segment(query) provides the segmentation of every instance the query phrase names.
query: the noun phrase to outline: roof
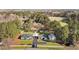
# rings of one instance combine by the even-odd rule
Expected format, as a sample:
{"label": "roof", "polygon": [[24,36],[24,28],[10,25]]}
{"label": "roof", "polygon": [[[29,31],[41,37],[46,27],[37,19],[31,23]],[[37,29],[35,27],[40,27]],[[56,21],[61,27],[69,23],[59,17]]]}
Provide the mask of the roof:
{"label": "roof", "polygon": [[68,24],[64,22],[60,22],[60,25],[63,27],[67,25],[68,25]]}
{"label": "roof", "polygon": [[64,17],[47,17],[51,20],[49,21],[61,21],[66,18]]}

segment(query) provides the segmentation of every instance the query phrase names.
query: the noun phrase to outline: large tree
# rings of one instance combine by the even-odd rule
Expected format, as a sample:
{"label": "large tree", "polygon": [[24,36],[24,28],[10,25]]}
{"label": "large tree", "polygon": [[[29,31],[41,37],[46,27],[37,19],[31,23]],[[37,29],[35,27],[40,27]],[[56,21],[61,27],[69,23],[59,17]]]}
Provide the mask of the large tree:
{"label": "large tree", "polygon": [[57,40],[64,40],[64,41],[68,38],[69,28],[68,30],[68,25],[67,25],[63,27],[59,24],[61,23],[57,21],[52,21],[54,22],[50,22],[49,26],[52,31],[53,29],[53,31],[55,35]]}
{"label": "large tree", "polygon": [[9,47],[8,40],[10,41],[11,40],[17,36],[20,32],[17,25],[16,26],[16,22],[12,21],[8,21],[10,22],[6,22],[0,23],[0,39],[2,39],[3,43],[4,41],[5,46]]}
{"label": "large tree", "polygon": [[78,22],[79,22],[78,17],[78,13],[74,12],[73,12],[69,14],[67,14],[67,18],[68,18],[67,22],[69,26],[69,34],[70,36],[68,37],[72,39],[74,43],[76,43],[79,37],[79,33],[78,32],[79,28],[77,27],[79,27]]}
{"label": "large tree", "polygon": [[43,13],[39,12],[35,12],[37,13],[34,13],[29,17],[34,20],[34,22],[38,23],[45,24],[49,22],[49,20],[48,16]]}

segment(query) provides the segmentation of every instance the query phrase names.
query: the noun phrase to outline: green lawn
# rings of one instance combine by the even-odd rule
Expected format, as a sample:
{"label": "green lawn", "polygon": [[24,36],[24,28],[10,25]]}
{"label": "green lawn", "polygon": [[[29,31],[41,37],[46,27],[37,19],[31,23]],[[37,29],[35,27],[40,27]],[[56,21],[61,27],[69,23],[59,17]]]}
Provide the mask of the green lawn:
{"label": "green lawn", "polygon": [[[37,47],[39,48],[37,49],[42,49],[55,50],[63,50],[61,49],[65,48],[57,43],[50,42],[46,42],[46,44],[39,44],[40,42],[45,42],[41,40],[38,40],[39,43],[38,43]],[[32,48],[32,40],[21,40],[21,45],[17,45],[11,47],[14,49],[23,49]]]}
{"label": "green lawn", "polygon": [[[37,48],[34,49],[40,49],[53,50],[63,50],[65,48],[62,46],[54,46],[44,45],[46,46],[42,45],[38,45]],[[32,47],[33,46],[29,45],[21,46],[23,45],[19,46],[15,45],[17,46],[12,47],[12,49],[29,49],[27,48],[31,49]]]}
{"label": "green lawn", "polygon": [[21,45],[31,45],[33,40],[21,40],[20,44],[21,42]]}
{"label": "green lawn", "polygon": [[[38,39],[38,44],[40,43],[46,42],[46,45],[51,45],[56,46],[60,46],[60,44],[51,42],[48,42]],[[21,44],[24,45],[31,45],[33,40],[32,39],[30,40],[21,40]],[[41,45],[43,44],[40,44],[40,46]]]}

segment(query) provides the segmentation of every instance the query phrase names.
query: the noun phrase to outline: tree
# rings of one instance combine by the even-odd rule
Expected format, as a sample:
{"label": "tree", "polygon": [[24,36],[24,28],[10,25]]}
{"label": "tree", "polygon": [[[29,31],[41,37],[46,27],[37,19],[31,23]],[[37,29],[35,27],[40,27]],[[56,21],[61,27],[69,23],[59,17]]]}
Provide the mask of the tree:
{"label": "tree", "polygon": [[14,22],[8,22],[6,28],[6,32],[8,36],[8,38],[12,38],[16,37],[17,33],[18,35],[20,31],[19,30]]}
{"label": "tree", "polygon": [[57,39],[61,39],[61,27],[59,23],[60,22],[54,21],[52,22],[50,22],[49,26],[51,30],[53,30],[54,33]]}
{"label": "tree", "polygon": [[49,18],[44,14],[40,12],[36,12],[38,13],[34,13],[29,17],[34,20],[34,22],[43,24],[43,25],[49,22]]}
{"label": "tree", "polygon": [[22,26],[22,29],[27,32],[27,31],[31,31],[31,28],[33,21],[32,19],[27,19],[29,20],[25,20]]}
{"label": "tree", "polygon": [[21,29],[21,21],[19,19],[17,19],[13,21],[12,20],[13,24],[14,22],[17,27],[17,29]]}
{"label": "tree", "polygon": [[5,38],[7,37],[6,29],[7,23],[6,22],[4,23],[0,23],[0,38],[4,39]]}
{"label": "tree", "polygon": [[7,48],[9,48],[8,40],[10,40],[16,37],[20,32],[18,28],[17,27],[17,26],[14,21],[8,21],[10,22],[6,22],[0,23],[0,37],[4,43]]}
{"label": "tree", "polygon": [[[50,23],[50,21],[48,17],[46,14],[44,14],[43,12],[35,12],[35,13],[33,13],[30,17],[32,19],[33,22],[39,23],[45,27],[39,29],[38,31],[40,32],[41,30],[44,30],[44,31],[49,31],[49,23]],[[40,30],[41,29],[41,30]]]}
{"label": "tree", "polygon": [[79,37],[78,30],[78,25],[79,27],[78,22],[79,22],[78,19],[78,14],[74,12],[75,13],[73,13],[69,15],[67,15],[68,19],[69,30],[70,34],[68,34],[72,37],[70,38],[74,40],[74,43],[76,43]]}
{"label": "tree", "polygon": [[69,40],[67,39],[69,34],[69,30],[68,25],[61,28],[63,29],[61,30],[62,34],[62,38],[65,42],[66,44],[66,40]]}
{"label": "tree", "polygon": [[68,38],[69,28],[68,30],[68,25],[67,25],[63,27],[59,24],[61,23],[57,21],[53,21],[52,23],[51,21],[49,26],[53,31],[55,35],[57,40],[64,40],[64,41]]}

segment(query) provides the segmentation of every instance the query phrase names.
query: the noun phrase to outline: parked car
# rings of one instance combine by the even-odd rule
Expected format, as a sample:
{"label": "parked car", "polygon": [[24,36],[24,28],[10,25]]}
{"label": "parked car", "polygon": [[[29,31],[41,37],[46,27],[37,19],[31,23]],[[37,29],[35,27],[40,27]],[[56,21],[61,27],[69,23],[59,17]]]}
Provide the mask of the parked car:
{"label": "parked car", "polygon": [[54,34],[49,34],[48,36],[49,40],[53,41],[57,39],[56,38]]}
{"label": "parked car", "polygon": [[39,37],[43,40],[47,40],[47,35],[43,34]]}
{"label": "parked car", "polygon": [[41,37],[42,41],[43,40],[55,41],[56,39],[55,35],[53,34],[42,34]]}

